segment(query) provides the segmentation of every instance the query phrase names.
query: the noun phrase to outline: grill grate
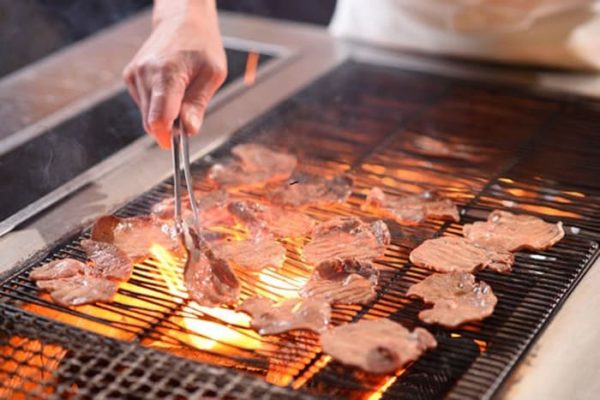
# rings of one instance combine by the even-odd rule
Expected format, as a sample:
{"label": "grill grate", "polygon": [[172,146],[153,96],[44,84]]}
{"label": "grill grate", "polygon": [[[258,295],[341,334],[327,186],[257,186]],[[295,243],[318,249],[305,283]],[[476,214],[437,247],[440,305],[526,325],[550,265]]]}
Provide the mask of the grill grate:
{"label": "grill grate", "polygon": [[[347,204],[326,209],[312,208],[308,212],[320,221],[335,215],[356,215],[369,219],[359,208],[367,189],[375,185],[399,194],[433,188],[456,201],[463,209],[461,224],[429,222],[413,229],[389,223],[394,241],[378,265],[383,270],[377,300],[368,306],[335,306],[333,320],[335,324],[367,318],[389,317],[411,328],[419,324],[416,316],[422,305],[403,296],[409,286],[430,274],[408,263],[408,253],[423,240],[439,235],[460,235],[462,224],[484,218],[494,207],[538,215],[549,221],[564,220],[568,236],[551,250],[535,253],[518,253],[514,271],[510,276],[483,272],[477,275],[492,286],[500,301],[492,318],[452,330],[432,328],[440,347],[393,377],[376,377],[343,367],[320,353],[316,334],[295,332],[275,337],[257,337],[238,316],[191,305],[180,285],[181,260],[173,259],[170,269],[153,257],[136,265],[132,279],[121,287],[114,303],[90,305],[71,310],[50,303],[26,276],[30,268],[56,257],[85,258],[77,243],[88,234],[84,232],[52,250],[45,260],[31,260],[1,285],[0,308],[28,326],[39,320],[48,328],[77,333],[68,341],[73,351],[86,348],[88,337],[95,339],[97,355],[115,354],[106,344],[127,348],[132,357],[155,354],[166,362],[184,362],[145,348],[150,347],[195,361],[189,365],[215,364],[260,376],[269,383],[329,396],[404,398],[473,398],[491,395],[597,256],[600,233],[600,190],[596,181],[600,149],[592,145],[597,139],[599,110],[595,103],[578,100],[558,100],[508,89],[348,62],[241,131],[216,154],[194,163],[194,173],[201,179],[212,158],[226,155],[233,144],[250,140],[289,150],[300,156],[302,171],[330,176],[349,171],[355,178],[355,190]],[[289,257],[281,271],[268,270],[259,277],[243,273],[243,297],[257,293],[277,300],[287,297],[301,286],[311,269],[301,261],[298,242],[285,241]],[[411,145],[420,134],[458,143],[480,158],[476,161],[419,155]],[[171,182],[166,182],[116,212],[123,217],[146,213],[153,204],[171,194]],[[60,375],[64,362],[60,360],[48,368],[55,380],[44,385],[59,394],[72,382]],[[214,373],[197,370],[174,377],[179,383],[168,388],[177,394],[196,373]],[[110,340],[66,326],[62,322],[117,339]],[[10,347],[12,337],[22,337],[12,327],[5,332]],[[114,385],[124,394],[130,392],[119,377]],[[247,375],[219,372],[229,379],[246,379]],[[92,390],[92,383],[80,382],[77,390]],[[276,398],[283,390],[263,393]],[[255,198],[258,193],[244,192],[243,196]],[[558,158],[560,149],[568,149],[568,154]]]}

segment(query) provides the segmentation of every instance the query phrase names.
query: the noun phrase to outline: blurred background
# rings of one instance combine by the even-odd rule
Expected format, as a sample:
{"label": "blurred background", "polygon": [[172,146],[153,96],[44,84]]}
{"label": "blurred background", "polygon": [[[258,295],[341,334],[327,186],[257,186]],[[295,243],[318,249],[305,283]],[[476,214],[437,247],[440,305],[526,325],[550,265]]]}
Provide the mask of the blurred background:
{"label": "blurred background", "polygon": [[[152,0],[0,0],[0,77],[1,77],[89,35],[151,5]],[[312,0],[292,1],[270,0],[216,0],[220,9],[273,18],[290,20],[322,25],[328,24],[335,5],[335,0]]]}

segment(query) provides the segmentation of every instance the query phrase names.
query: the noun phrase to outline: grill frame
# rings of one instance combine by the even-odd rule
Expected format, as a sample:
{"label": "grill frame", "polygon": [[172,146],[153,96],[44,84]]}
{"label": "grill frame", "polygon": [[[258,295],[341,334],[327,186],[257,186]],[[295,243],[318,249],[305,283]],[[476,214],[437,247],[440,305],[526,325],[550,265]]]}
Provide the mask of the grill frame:
{"label": "grill frame", "polygon": [[[476,207],[485,194],[494,190],[494,185],[498,184],[500,178],[511,172],[527,154],[531,149],[535,149],[543,131],[551,125],[554,121],[548,120],[546,126],[539,128],[536,134],[532,135],[532,139],[518,148],[513,159],[507,161],[503,168],[499,169],[495,174],[495,178],[486,183],[476,196],[471,199],[465,208]],[[259,130],[265,123],[266,116],[261,118],[246,128],[218,152],[222,154],[235,143],[248,138],[255,130]],[[505,375],[495,380],[494,386],[489,388],[487,393],[473,392],[470,387],[464,388],[457,388],[457,391],[451,393],[448,395],[458,397],[465,396],[470,397],[480,395],[486,397],[491,395],[503,381]],[[395,136],[391,135],[388,138],[376,143],[374,148],[369,149],[361,158],[359,155],[355,161],[356,165],[362,165],[363,161],[367,160],[373,152],[380,148],[385,148],[394,141]],[[139,196],[148,207],[158,198],[153,198],[152,193],[162,192],[167,188],[165,195],[172,192],[168,188],[168,184],[162,184],[158,188]],[[401,126],[397,127],[395,134],[398,134],[411,125],[421,114],[413,114],[413,118],[403,121]],[[428,229],[433,229],[433,235],[439,235],[452,228],[451,224],[443,224],[440,226],[428,226]],[[598,253],[596,244],[596,251],[581,268],[576,279],[580,279],[585,271],[593,262]],[[392,283],[402,278],[409,266],[404,264],[401,271],[396,272],[391,278]],[[520,350],[518,356],[513,359],[512,363],[513,365],[525,354],[525,350],[531,345],[532,341],[530,336],[526,346]],[[547,322],[553,311],[554,313],[560,302],[566,298],[564,293],[559,302],[555,303],[550,314],[546,316],[545,321]],[[302,376],[303,372],[306,372],[319,361],[315,358],[312,363],[306,365],[299,375]],[[584,234],[583,240],[597,240],[598,236],[590,229],[590,237],[586,239]],[[24,268],[12,276],[13,278],[23,273],[23,270],[34,265],[29,262]],[[124,216],[128,216],[127,205],[118,214]],[[277,109],[281,110],[286,107],[294,107],[293,103],[289,102]],[[357,316],[361,316],[369,312],[369,308],[365,307]],[[311,86],[319,86],[319,81]],[[420,112],[426,113],[428,109],[426,108]],[[505,374],[511,369],[508,368],[504,370]],[[444,93],[440,93],[440,98],[443,98]],[[559,113],[557,112],[554,118],[558,118]],[[536,332],[539,332],[541,327],[537,327]],[[328,80],[326,76],[321,82]],[[482,207],[489,211],[490,207]],[[475,212],[482,210],[474,208]],[[480,217],[481,213],[474,212]],[[6,281],[12,281],[11,277]],[[575,285],[571,285],[571,290]],[[385,286],[390,290],[390,286]],[[275,117],[279,117],[278,113]],[[383,297],[382,293],[379,297]]]}

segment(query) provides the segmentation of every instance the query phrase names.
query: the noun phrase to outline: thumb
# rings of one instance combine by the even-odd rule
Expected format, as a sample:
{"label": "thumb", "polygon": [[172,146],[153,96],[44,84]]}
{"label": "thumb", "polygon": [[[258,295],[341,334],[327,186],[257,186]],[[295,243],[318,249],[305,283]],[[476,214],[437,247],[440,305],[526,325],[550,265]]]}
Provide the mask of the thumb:
{"label": "thumb", "polygon": [[220,85],[213,79],[202,79],[198,76],[191,84],[186,91],[181,108],[181,114],[182,122],[185,132],[189,135],[194,135],[198,133],[203,123],[205,113],[209,102]]}
{"label": "thumb", "polygon": [[189,135],[193,135],[197,134],[200,130],[203,123],[205,109],[206,107],[195,104],[188,102],[183,102],[181,109],[181,120],[184,131],[186,133]]}

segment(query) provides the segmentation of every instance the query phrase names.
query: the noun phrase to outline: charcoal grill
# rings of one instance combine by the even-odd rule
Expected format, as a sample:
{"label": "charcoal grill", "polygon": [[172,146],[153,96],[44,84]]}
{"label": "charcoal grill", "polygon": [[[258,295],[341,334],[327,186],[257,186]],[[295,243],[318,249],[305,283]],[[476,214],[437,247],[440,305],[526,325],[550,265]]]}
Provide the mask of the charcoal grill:
{"label": "charcoal grill", "polygon": [[[416,316],[424,305],[405,296],[407,288],[430,273],[409,263],[407,254],[423,240],[442,235],[461,235],[461,225],[485,218],[488,212],[498,208],[540,216],[548,221],[564,221],[567,236],[546,252],[517,252],[515,270],[508,276],[483,271],[477,276],[491,285],[500,302],[491,318],[456,329],[428,328],[437,338],[439,347],[393,376],[374,376],[341,365],[320,352],[317,335],[298,331],[274,337],[258,337],[237,314],[199,307],[188,300],[180,281],[182,260],[157,250],[154,256],[136,265],[130,282],[122,285],[114,302],[71,309],[58,306],[39,293],[27,273],[35,266],[59,257],[85,258],[78,242],[90,233],[80,229],[7,272],[0,286],[0,347],[0,393],[61,397],[161,397],[288,398],[314,396],[352,398],[488,398],[496,394],[514,368],[597,257],[600,234],[600,211],[598,175],[600,109],[593,99],[537,92],[522,86],[488,83],[430,72],[417,72],[375,59],[369,50],[341,61],[327,73],[244,126],[212,152],[202,151],[192,167],[200,189],[211,189],[203,178],[213,160],[227,155],[234,144],[252,141],[298,154],[301,171],[331,176],[347,171],[355,177],[355,189],[347,204],[324,208],[311,208],[307,213],[320,220],[339,215],[356,215],[367,220],[373,218],[359,209],[367,190],[376,185],[399,195],[434,188],[455,201],[461,208],[461,223],[428,222],[421,227],[402,227],[389,222],[393,240],[384,257],[376,263],[383,272],[375,302],[365,306],[335,306],[332,321],[336,324],[373,318],[389,318],[411,328],[421,325]],[[288,258],[282,270],[242,276],[242,297],[257,294],[283,300],[300,287],[311,270],[300,257],[301,243],[287,240]],[[416,134],[468,145],[481,158],[477,162],[421,155],[409,146]],[[146,214],[152,205],[172,194],[172,181],[167,179],[113,211],[118,217]],[[248,190],[241,195],[254,199],[259,194]]]}

